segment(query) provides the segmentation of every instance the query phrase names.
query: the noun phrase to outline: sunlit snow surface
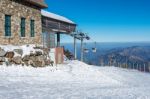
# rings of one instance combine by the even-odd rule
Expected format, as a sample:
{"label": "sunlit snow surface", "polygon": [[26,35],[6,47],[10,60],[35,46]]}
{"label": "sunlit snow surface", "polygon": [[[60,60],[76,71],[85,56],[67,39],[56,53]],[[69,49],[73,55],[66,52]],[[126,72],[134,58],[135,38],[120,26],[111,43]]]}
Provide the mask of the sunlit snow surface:
{"label": "sunlit snow surface", "polygon": [[0,99],[150,99],[150,74],[146,73],[142,73],[137,71],[131,70],[122,69],[113,67],[103,67],[89,66],[85,64],[78,61],[70,61],[72,62],[67,62],[63,65],[59,65],[56,67],[36,68],[28,67],[14,66],[10,67],[2,66],[0,68]]}

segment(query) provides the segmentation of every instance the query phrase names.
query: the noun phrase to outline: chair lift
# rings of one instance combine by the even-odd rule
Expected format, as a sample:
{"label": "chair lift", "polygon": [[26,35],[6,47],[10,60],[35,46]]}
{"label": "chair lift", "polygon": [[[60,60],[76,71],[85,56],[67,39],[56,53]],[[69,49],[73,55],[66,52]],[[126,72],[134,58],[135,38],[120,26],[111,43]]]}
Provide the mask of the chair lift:
{"label": "chair lift", "polygon": [[96,43],[95,41],[94,46],[96,46],[92,48],[92,52],[95,53],[97,52]]}
{"label": "chair lift", "polygon": [[[85,48],[84,49],[84,53],[88,53],[89,51],[89,49]],[[85,45],[86,47],[86,42]]]}

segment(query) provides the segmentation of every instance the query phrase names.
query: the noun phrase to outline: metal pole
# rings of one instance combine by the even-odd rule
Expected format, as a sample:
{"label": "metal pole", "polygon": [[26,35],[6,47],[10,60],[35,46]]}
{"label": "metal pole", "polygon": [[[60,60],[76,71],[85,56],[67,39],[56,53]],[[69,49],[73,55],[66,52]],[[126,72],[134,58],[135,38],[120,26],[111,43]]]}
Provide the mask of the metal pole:
{"label": "metal pole", "polygon": [[146,67],[144,62],[144,72],[146,72]]}
{"label": "metal pole", "polygon": [[81,38],[81,60],[83,63],[83,38]]}
{"label": "metal pole", "polygon": [[76,41],[76,37],[74,35],[74,58],[76,61],[77,57],[77,50]]}

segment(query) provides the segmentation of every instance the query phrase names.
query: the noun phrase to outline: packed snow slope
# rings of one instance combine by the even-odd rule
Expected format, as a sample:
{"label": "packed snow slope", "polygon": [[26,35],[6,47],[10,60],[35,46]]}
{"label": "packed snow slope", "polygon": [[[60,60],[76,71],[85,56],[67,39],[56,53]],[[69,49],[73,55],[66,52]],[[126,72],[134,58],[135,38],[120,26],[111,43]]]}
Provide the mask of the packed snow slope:
{"label": "packed snow slope", "polygon": [[0,67],[0,99],[150,99],[150,74],[146,73],[139,72],[134,70],[128,70],[119,68],[111,67],[102,67],[90,66],[78,61],[69,61],[62,65],[55,66],[53,67],[37,68],[29,67],[13,66],[9,67],[3,66]]}

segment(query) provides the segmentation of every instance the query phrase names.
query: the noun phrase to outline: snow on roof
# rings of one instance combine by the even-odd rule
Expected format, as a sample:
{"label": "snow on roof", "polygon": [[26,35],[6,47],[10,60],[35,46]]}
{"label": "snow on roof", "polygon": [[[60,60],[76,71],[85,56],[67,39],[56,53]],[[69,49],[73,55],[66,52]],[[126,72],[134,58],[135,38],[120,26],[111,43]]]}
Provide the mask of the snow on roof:
{"label": "snow on roof", "polygon": [[67,18],[53,13],[45,11],[46,10],[41,10],[42,17],[43,16],[48,17],[54,19],[65,22],[72,24],[76,24],[75,23]]}

